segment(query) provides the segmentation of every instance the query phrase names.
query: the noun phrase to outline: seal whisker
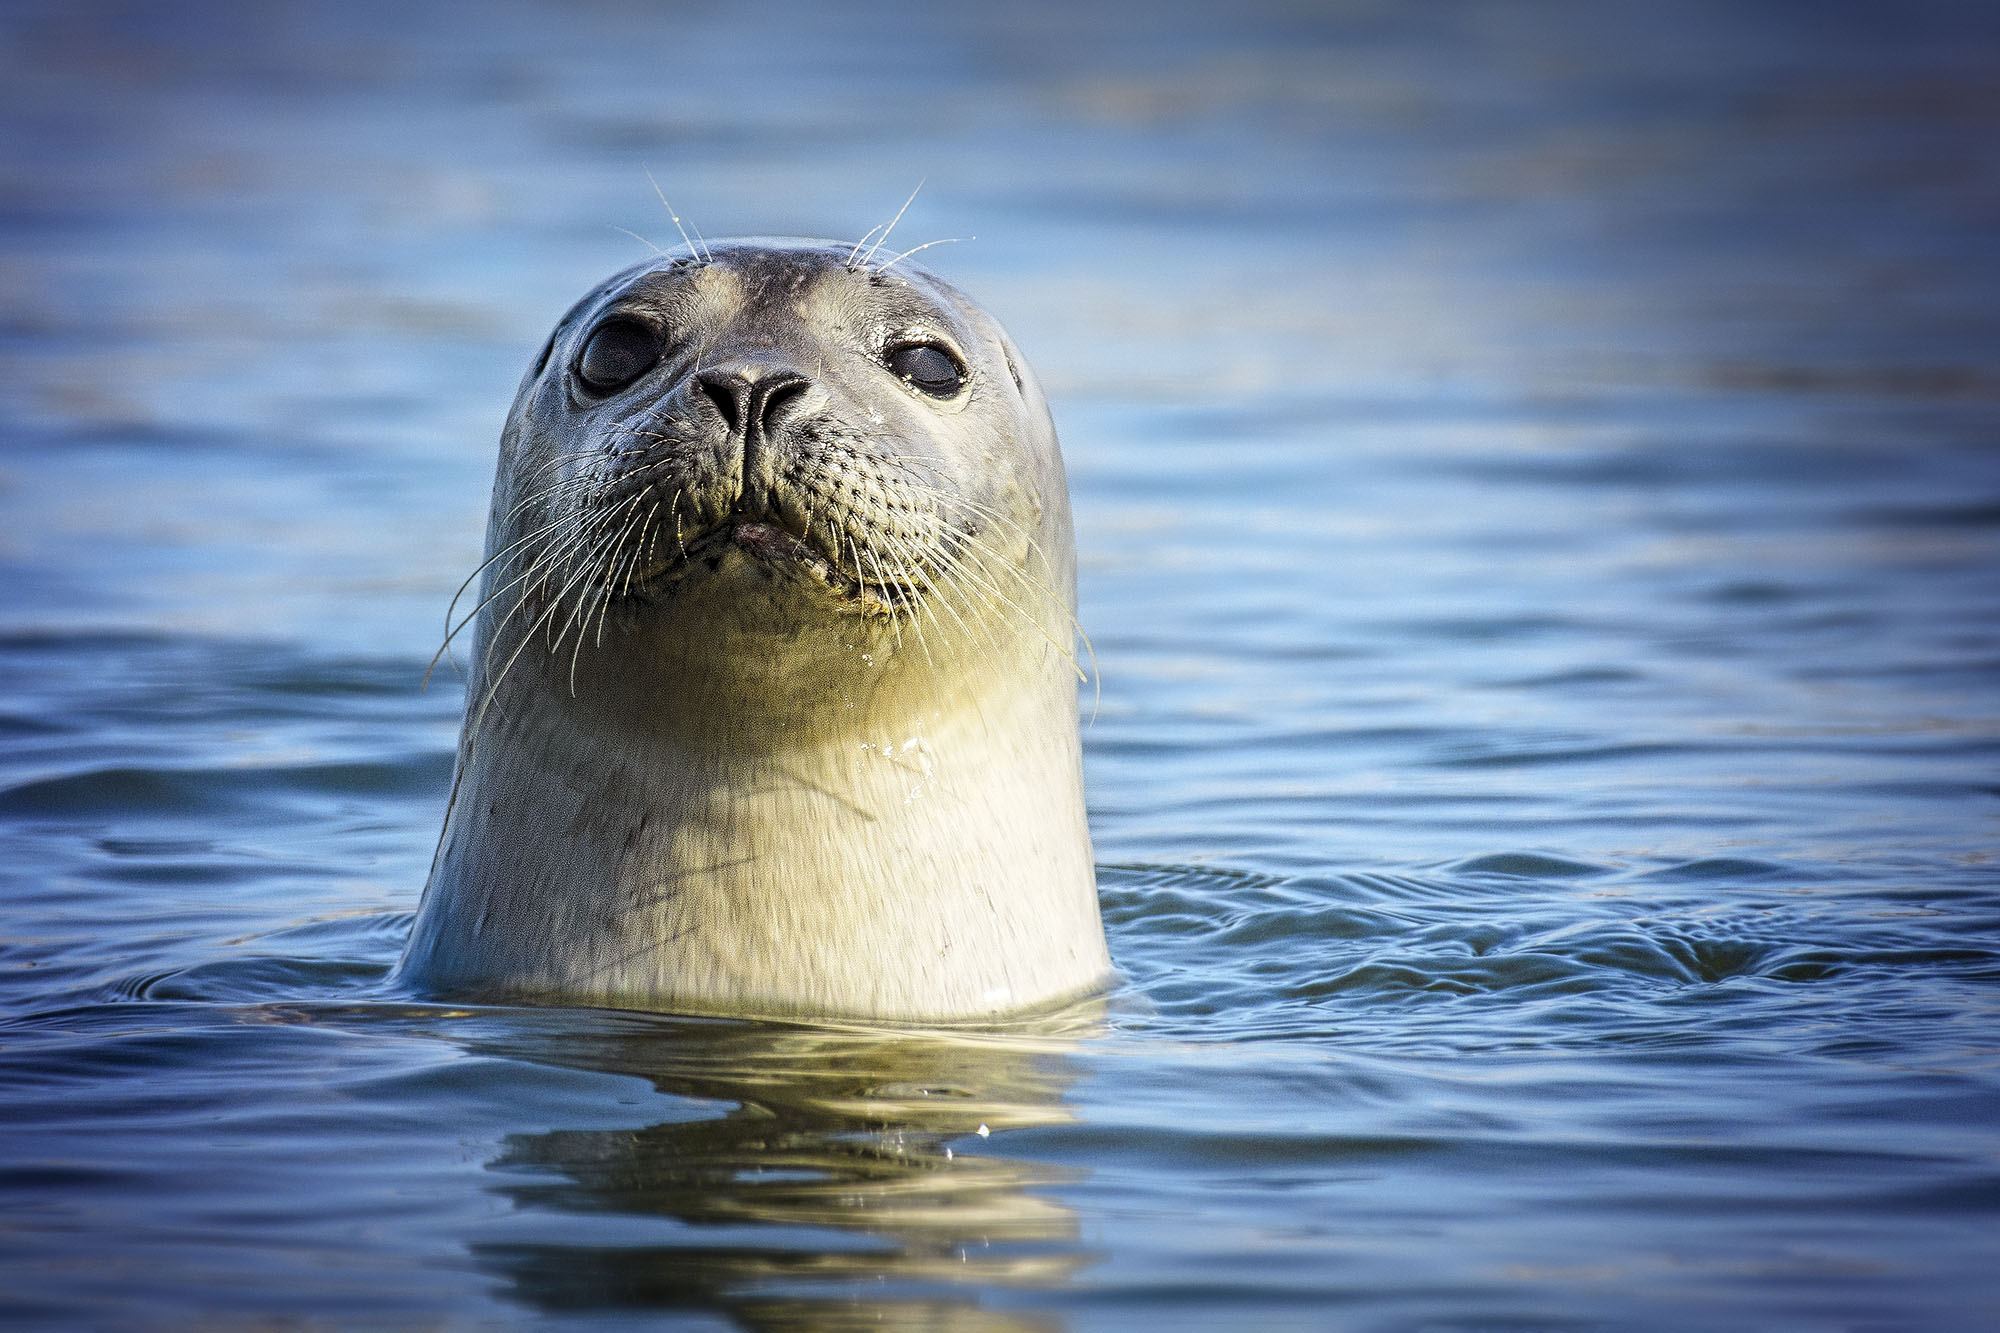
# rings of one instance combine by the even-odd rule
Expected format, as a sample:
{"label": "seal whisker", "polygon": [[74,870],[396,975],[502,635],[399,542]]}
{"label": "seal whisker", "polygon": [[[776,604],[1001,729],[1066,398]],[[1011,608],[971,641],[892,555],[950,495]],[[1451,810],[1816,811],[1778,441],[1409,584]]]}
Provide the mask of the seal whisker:
{"label": "seal whisker", "polygon": [[[482,560],[460,584],[449,601],[445,615],[446,633],[443,641],[428,663],[419,689],[427,688],[428,681],[440,658],[446,655],[453,640],[478,614],[491,599],[491,595],[484,597],[469,611],[464,619],[452,624],[456,606],[468,587],[487,569],[524,544],[538,537],[556,523],[551,523],[510,542]],[[454,671],[458,669],[454,658]]]}
{"label": "seal whisker", "polygon": [[[475,726],[481,721],[497,695],[499,688],[527,646],[534,641],[535,634],[547,626],[569,592],[588,573],[587,568],[573,576],[551,599],[548,607],[537,620],[526,628],[520,642],[489,686],[482,701],[478,714],[474,721]],[[555,647],[553,641],[549,648],[552,654]]]}
{"label": "seal whisker", "polygon": [[[984,506],[965,497],[949,494],[902,466],[904,459],[926,462],[913,456],[877,455],[876,460],[896,464],[917,496],[948,512],[954,510],[985,519],[1012,530],[1033,550],[1039,553],[1039,548],[1032,536],[1011,519],[988,506]],[[1007,572],[1025,580],[1036,591],[1046,596],[1057,596],[1053,591],[1033,581],[1019,571],[1008,568]],[[969,540],[965,534],[957,534],[961,540]]]}
{"label": "seal whisker", "polygon": [[862,564],[859,549],[852,534],[847,534],[847,540],[855,572],[855,580],[861,593],[865,598],[867,591],[867,586],[865,582],[865,570]]}
{"label": "seal whisker", "polygon": [[942,632],[942,627],[937,624],[935,612],[930,610],[928,598],[912,598],[906,609],[913,634],[925,659],[930,676],[935,680],[938,674],[938,663],[930,648],[922,617],[926,614],[930,615],[934,626]]}
{"label": "seal whisker", "polygon": [[887,240],[893,230],[924,185],[925,180],[921,179],[882,231],[861,261],[861,267],[866,270],[871,263],[875,254]]}
{"label": "seal whisker", "polygon": [[[911,596],[904,605],[927,665],[935,679],[938,664],[930,649],[928,639],[923,630],[922,617],[928,615],[940,635],[946,632],[932,604],[933,599],[927,596]],[[914,560],[908,541],[890,533],[886,538],[895,545],[903,567],[907,569]]]}
{"label": "seal whisker", "polygon": [[[547,588],[551,573],[559,564],[565,572],[570,566],[573,554],[588,537],[583,523],[573,517],[565,522],[565,531],[550,542],[509,584],[518,585],[520,590],[512,605],[491,630],[481,666],[482,680],[490,672],[492,657],[499,647],[501,633],[519,612]],[[560,592],[550,602],[542,617],[528,626],[523,632],[521,644],[514,656],[531,641],[537,628],[560,606]]]}
{"label": "seal whisker", "polygon": [[[606,596],[613,577],[612,568],[617,552],[630,534],[630,528],[616,520],[635,508],[644,497],[643,492],[636,492],[605,517],[603,526],[610,528],[584,563],[587,569],[596,569],[598,565],[597,552],[609,547],[609,553],[594,580]],[[575,698],[577,665],[584,642],[589,635],[588,629],[591,613],[591,594],[588,587],[578,600],[579,624],[573,612],[572,621],[577,627],[577,639],[572,651],[569,678],[571,696]]]}
{"label": "seal whisker", "polygon": [[882,228],[882,223],[870,227],[855,244],[844,262],[844,267],[851,269],[855,268],[855,258],[860,252],[862,247],[868,244]]}
{"label": "seal whisker", "polygon": [[913,255],[938,245],[950,243],[959,243],[976,240],[976,237],[949,237],[933,240],[907,250],[878,266],[875,270],[877,275],[886,274],[890,268]]}
{"label": "seal whisker", "polygon": [[[1067,600],[1051,588],[1018,569],[1008,567],[1004,570],[1050,601],[1068,622],[1072,630],[1083,643],[1091,662],[1091,678],[1098,678],[1096,657],[1087,632],[1067,606]],[[1047,561],[1034,537],[1011,518],[991,508],[962,497],[938,496],[940,502],[958,506],[1011,529],[1021,537],[1046,565]],[[1101,680],[1098,687],[1101,692]]]}
{"label": "seal whisker", "polygon": [[[1012,610],[1037,631],[1070,665],[1082,682],[1089,679],[1076,659],[1072,650],[1066,648],[1044,627],[1039,619],[1001,591],[993,574],[993,569],[976,543],[965,540],[959,551],[966,558],[955,567],[969,574],[975,568],[981,572],[974,577],[983,591]],[[1016,575],[1024,586],[1034,588],[1039,585],[1017,570],[1007,568],[1006,573]]]}
{"label": "seal whisker", "polygon": [[[527,592],[527,597],[546,597],[548,614],[533,622],[541,628],[545,647],[552,655],[555,649],[555,616],[562,608],[569,586],[574,580],[568,577],[578,566],[578,557],[593,539],[587,525],[579,525],[575,534],[569,538],[560,556],[538,571],[531,588]],[[551,591],[551,584],[561,584]]]}
{"label": "seal whisker", "polygon": [[[632,576],[641,563],[650,555],[654,524],[659,508],[659,498],[655,496],[640,524],[641,540],[635,544],[625,567],[620,596],[629,595]],[[600,613],[599,632],[601,638],[604,621],[604,614]],[[606,598],[605,606],[607,612],[610,599]]]}
{"label": "seal whisker", "polygon": [[[523,587],[522,595],[516,600],[514,611],[526,601],[531,591],[527,586],[551,557],[554,551],[570,540],[577,525],[572,517],[566,516],[555,521],[531,535],[540,535],[552,528],[560,527],[566,530],[550,540],[524,568],[517,563],[521,553],[517,551],[507,567],[517,570],[512,576],[486,593],[453,632],[457,633],[497,599],[513,588]],[[511,609],[499,624],[503,625],[515,612]]]}
{"label": "seal whisker", "polygon": [[[950,593],[955,589],[965,591],[965,582],[958,575],[957,568],[947,569],[945,576],[936,586],[936,601],[958,622],[967,640],[972,638],[974,631],[954,604]],[[968,599],[965,610],[971,612],[978,625],[978,631],[997,656],[1002,652],[1001,646],[993,631],[990,613],[984,614]]]}
{"label": "seal whisker", "polygon": [[[539,481],[543,475],[566,463],[588,458],[595,457],[598,451],[575,451],[557,454],[519,478],[514,482],[518,486],[526,486]],[[532,499],[536,492],[531,491],[520,503],[526,503],[528,499]]]}
{"label": "seal whisker", "polygon": [[598,563],[597,555],[611,539],[611,533],[595,546],[582,571],[587,576],[566,621],[551,646],[551,658],[559,654],[560,644],[574,628],[576,632],[568,673],[569,696],[576,697],[576,676],[582,649],[589,636],[588,628],[591,614],[591,585],[602,581],[603,575],[595,572]]}
{"label": "seal whisker", "polygon": [[[940,660],[933,652],[923,626],[923,618],[928,616],[941,638],[950,643],[951,637],[937,615],[934,596],[912,594],[890,607],[892,616],[907,617],[928,669],[926,683],[935,708],[941,713],[952,703],[945,695]],[[894,577],[910,587],[908,571],[914,560],[908,540],[893,531],[886,530],[873,534],[874,540],[892,547],[892,561],[899,573]],[[946,602],[946,608],[959,623],[966,639],[970,640],[972,631]],[[984,710],[976,696],[971,700],[982,721],[986,723]]]}
{"label": "seal whisker", "polygon": [[[891,602],[888,615],[898,654],[902,651],[901,618],[896,612],[895,605]],[[886,595],[889,590],[890,583],[877,558],[874,550],[871,546],[868,551],[869,562],[875,566],[878,583]]]}
{"label": "seal whisker", "polygon": [[673,258],[667,252],[647,238],[632,230],[616,224],[608,224],[612,230],[620,232],[638,241],[658,255],[664,258]]}
{"label": "seal whisker", "polygon": [[[992,582],[990,571],[982,577],[967,570],[961,577],[961,581],[981,587],[987,595],[990,615],[1002,606],[1013,611],[1035,627],[1045,637],[1052,643],[1056,642],[1025,609],[1004,596]],[[876,456],[886,461],[893,459],[898,461],[899,469],[904,472],[906,479],[914,491],[923,498],[937,504],[942,508],[956,503],[958,497],[949,496],[900,465],[902,459],[916,456]],[[971,544],[971,539],[963,534],[952,532],[948,527],[944,530],[951,534],[951,540],[962,543],[968,552],[975,549]],[[992,645],[997,649],[997,641],[992,640],[990,626],[986,626],[987,616],[981,616],[982,625]],[[956,616],[956,608],[946,601],[946,609]],[[1033,584],[1037,591],[1048,593],[1045,588]],[[1075,663],[1072,655],[1065,653],[1074,667]],[[1019,573],[1009,568],[1008,573]],[[996,602],[1000,606],[992,606]]]}
{"label": "seal whisker", "polygon": [[595,489],[594,484],[588,478],[571,477],[558,480],[529,494],[516,503],[503,518],[503,522],[516,516],[532,506],[549,501],[566,501]]}
{"label": "seal whisker", "polygon": [[597,563],[596,554],[610,538],[608,535],[593,546],[591,555],[582,562],[584,567],[580,572],[583,585],[562,627],[550,643],[550,655],[552,659],[559,657],[560,645],[574,627],[577,631],[568,671],[568,689],[571,698],[577,697],[576,674],[583,645],[588,637],[587,630],[590,612],[590,585],[597,580],[588,577]]}
{"label": "seal whisker", "polygon": [[647,169],[646,174],[662,204],[667,210],[689,251],[705,263],[712,262],[712,258],[703,245],[698,245],[695,239],[691,238],[680,217],[668,200],[651,171]]}

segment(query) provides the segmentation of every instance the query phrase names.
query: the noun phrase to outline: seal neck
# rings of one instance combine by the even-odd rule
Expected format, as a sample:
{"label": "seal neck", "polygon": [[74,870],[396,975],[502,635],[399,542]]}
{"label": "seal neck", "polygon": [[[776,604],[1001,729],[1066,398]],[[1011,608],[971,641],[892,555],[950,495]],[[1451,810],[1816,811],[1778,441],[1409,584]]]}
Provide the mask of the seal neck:
{"label": "seal neck", "polygon": [[978,708],[907,716],[899,729],[871,711],[845,733],[820,732],[757,748],[724,742],[694,749],[676,732],[610,737],[531,710],[500,715],[462,750],[458,788],[405,960],[404,976],[433,986],[698,1012],[923,1020],[985,1018],[1083,993],[1100,985],[1108,969],[1094,887],[1071,690],[986,695]]}

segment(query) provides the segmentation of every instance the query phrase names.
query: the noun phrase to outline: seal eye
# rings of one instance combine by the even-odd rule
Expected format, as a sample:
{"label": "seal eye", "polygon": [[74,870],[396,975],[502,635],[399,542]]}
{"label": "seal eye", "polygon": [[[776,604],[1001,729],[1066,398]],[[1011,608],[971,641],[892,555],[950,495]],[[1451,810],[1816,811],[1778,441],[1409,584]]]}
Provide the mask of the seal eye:
{"label": "seal eye", "polygon": [[576,364],[576,375],[592,390],[599,393],[610,393],[634,381],[660,359],[660,340],[656,330],[633,319],[616,318],[601,324],[589,337]]}
{"label": "seal eye", "polygon": [[965,383],[965,374],[955,359],[938,345],[926,343],[911,343],[892,348],[885,356],[887,366],[903,380],[925,393],[942,398],[948,398],[958,393]]}

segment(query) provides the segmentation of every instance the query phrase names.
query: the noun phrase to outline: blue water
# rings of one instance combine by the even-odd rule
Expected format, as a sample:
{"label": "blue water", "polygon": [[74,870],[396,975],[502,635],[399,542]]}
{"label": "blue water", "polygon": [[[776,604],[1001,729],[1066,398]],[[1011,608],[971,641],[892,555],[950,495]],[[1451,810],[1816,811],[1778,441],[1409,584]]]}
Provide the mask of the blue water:
{"label": "blue water", "polygon": [[[676,1322],[695,1327],[1981,1328],[2000,1310],[2000,221],[2000,22],[1975,5],[1571,4],[902,7],[213,4],[164,9],[14,4],[0,26],[0,1315],[25,1324]],[[387,986],[441,820],[462,696],[448,675],[419,690],[452,591],[477,560],[494,444],[516,378],[573,296],[673,234],[646,173],[705,231],[858,236],[926,181],[898,235],[971,238],[922,256],[1003,318],[1048,387],[1067,446],[1097,683],[1081,692],[1093,826],[1118,990],[1054,1021],[974,1034],[742,1023],[580,1009],[444,1007]]]}

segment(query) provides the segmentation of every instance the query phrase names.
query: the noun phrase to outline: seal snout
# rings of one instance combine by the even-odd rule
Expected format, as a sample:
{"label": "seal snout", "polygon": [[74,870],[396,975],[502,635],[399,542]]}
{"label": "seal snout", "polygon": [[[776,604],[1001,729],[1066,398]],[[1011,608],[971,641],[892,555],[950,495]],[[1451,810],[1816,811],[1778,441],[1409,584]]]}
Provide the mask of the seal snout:
{"label": "seal snout", "polygon": [[772,436],[782,417],[803,405],[813,382],[805,375],[787,367],[753,362],[741,362],[702,370],[695,377],[695,388],[714,408],[727,431],[748,441]]}
{"label": "seal snout", "polygon": [[778,356],[739,356],[708,364],[691,375],[681,395],[687,409],[698,418],[709,417],[709,430],[720,428],[716,442],[722,466],[711,498],[724,522],[740,518],[775,525],[802,539],[809,533],[802,513],[787,512],[799,507],[783,503],[788,478],[798,472],[802,447],[816,434],[815,423],[826,396],[812,377]]}

